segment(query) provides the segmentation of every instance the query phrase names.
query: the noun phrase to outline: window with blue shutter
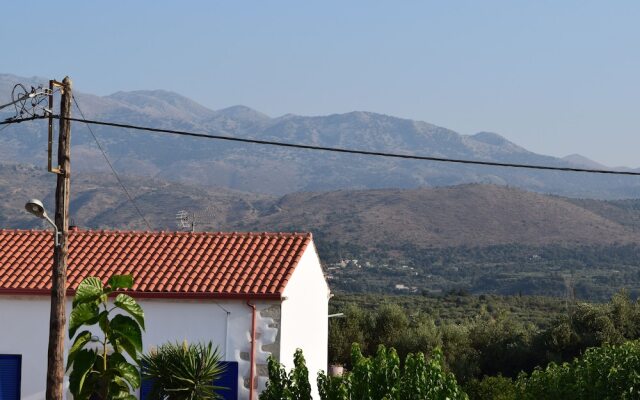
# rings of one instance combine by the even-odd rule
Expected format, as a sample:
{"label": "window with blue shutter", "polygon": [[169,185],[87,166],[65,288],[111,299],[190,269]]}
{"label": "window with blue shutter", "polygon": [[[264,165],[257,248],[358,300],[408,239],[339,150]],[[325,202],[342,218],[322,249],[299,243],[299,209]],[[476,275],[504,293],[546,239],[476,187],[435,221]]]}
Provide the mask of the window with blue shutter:
{"label": "window with blue shutter", "polygon": [[22,355],[0,355],[0,400],[20,400],[21,375],[21,367]]}

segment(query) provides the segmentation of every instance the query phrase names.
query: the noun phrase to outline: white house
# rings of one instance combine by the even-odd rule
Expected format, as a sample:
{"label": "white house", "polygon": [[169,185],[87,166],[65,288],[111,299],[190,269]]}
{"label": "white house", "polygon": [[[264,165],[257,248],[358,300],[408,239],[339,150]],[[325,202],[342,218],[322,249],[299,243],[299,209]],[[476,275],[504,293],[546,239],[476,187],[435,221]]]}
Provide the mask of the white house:
{"label": "white house", "polygon": [[[314,390],[315,374],[327,366],[328,314],[329,289],[324,278],[311,233],[215,233],[95,231],[75,230],[70,233],[67,316],[70,311],[74,290],[83,278],[96,275],[105,281],[113,274],[133,274],[136,284],[128,293],[138,300],[145,312],[146,328],[143,339],[145,350],[169,341],[212,342],[218,346],[224,360],[238,363],[238,399],[256,399],[265,386],[267,356],[273,355],[288,368],[293,367],[293,353],[298,348],[303,349]],[[46,379],[50,282],[53,246],[52,233],[47,231],[0,230],[0,391],[7,399],[13,387],[19,387],[18,398],[25,400],[43,399]]]}

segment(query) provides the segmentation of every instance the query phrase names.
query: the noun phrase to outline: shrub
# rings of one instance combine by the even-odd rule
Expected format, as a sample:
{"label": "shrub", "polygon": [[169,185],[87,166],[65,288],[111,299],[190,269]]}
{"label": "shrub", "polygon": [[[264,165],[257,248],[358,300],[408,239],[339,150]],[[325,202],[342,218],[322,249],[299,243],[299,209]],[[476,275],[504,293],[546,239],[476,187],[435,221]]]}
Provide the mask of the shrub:
{"label": "shrub", "polygon": [[318,389],[322,400],[402,400],[445,399],[454,400],[468,398],[458,385],[453,374],[445,371],[442,353],[439,348],[435,349],[431,358],[427,361],[422,353],[408,355],[402,368],[399,357],[393,348],[387,350],[384,346],[380,345],[374,357],[364,357],[358,345],[354,344],[352,351],[352,361],[353,369],[343,377],[328,377],[321,371],[318,376]]}
{"label": "shrub", "polygon": [[499,375],[486,377],[482,380],[474,379],[469,382],[464,386],[471,400],[514,400],[518,399],[515,382],[510,378]]}
{"label": "shrub", "polygon": [[582,357],[574,359],[571,363],[556,364],[551,362],[545,369],[537,369],[529,375],[521,374],[518,378],[516,383],[522,399],[542,400],[549,399],[592,399],[596,400],[619,399],[640,399],[640,341],[630,341],[619,346],[607,345],[597,348],[589,348]]}
{"label": "shrub", "polygon": [[268,367],[269,380],[265,389],[260,395],[259,400],[311,400],[311,388],[308,376],[308,370],[302,352],[299,348],[294,355],[294,368],[287,374],[283,366],[273,358],[269,356]]}
{"label": "shrub", "polygon": [[222,388],[213,384],[224,371],[220,363],[220,356],[217,348],[214,349],[210,341],[207,345],[199,344],[189,344],[185,341],[182,345],[175,343],[164,344],[157,349],[142,357],[143,378],[154,381],[149,395],[150,399],[192,400],[199,399],[205,400],[222,398],[215,391]]}

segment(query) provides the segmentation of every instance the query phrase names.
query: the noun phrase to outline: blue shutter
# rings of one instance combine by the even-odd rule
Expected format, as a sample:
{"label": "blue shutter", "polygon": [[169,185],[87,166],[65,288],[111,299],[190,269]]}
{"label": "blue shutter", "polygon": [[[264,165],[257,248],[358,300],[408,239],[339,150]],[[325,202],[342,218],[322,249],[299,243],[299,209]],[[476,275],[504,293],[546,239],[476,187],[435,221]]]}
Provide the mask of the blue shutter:
{"label": "blue shutter", "polygon": [[21,355],[0,355],[0,400],[20,400],[21,375],[21,362],[22,360]]}
{"label": "blue shutter", "polygon": [[150,392],[153,387],[154,383],[154,379],[143,379],[141,384],[140,393],[140,400],[147,400]]}
{"label": "blue shutter", "polygon": [[218,394],[225,400],[238,400],[238,362],[230,362],[224,361],[220,363],[224,370],[223,374],[215,381],[214,380],[214,385],[219,386],[226,388],[227,389],[219,389],[215,392]]}

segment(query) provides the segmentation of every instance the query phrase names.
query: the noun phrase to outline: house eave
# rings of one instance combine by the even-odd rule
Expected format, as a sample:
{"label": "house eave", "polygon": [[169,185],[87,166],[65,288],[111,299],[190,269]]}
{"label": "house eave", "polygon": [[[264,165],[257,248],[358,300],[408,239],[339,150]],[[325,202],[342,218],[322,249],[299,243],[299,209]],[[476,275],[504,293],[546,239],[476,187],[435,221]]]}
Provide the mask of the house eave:
{"label": "house eave", "polygon": [[[134,291],[128,290],[117,293],[125,293],[135,298],[164,299],[183,299],[187,300],[202,299],[250,300],[276,300],[281,301],[284,299],[281,293],[218,293],[196,292],[162,292]],[[0,296],[5,295],[40,296],[48,296],[52,293],[50,289],[0,289]],[[66,297],[74,297],[75,291],[71,290],[67,290]]]}

